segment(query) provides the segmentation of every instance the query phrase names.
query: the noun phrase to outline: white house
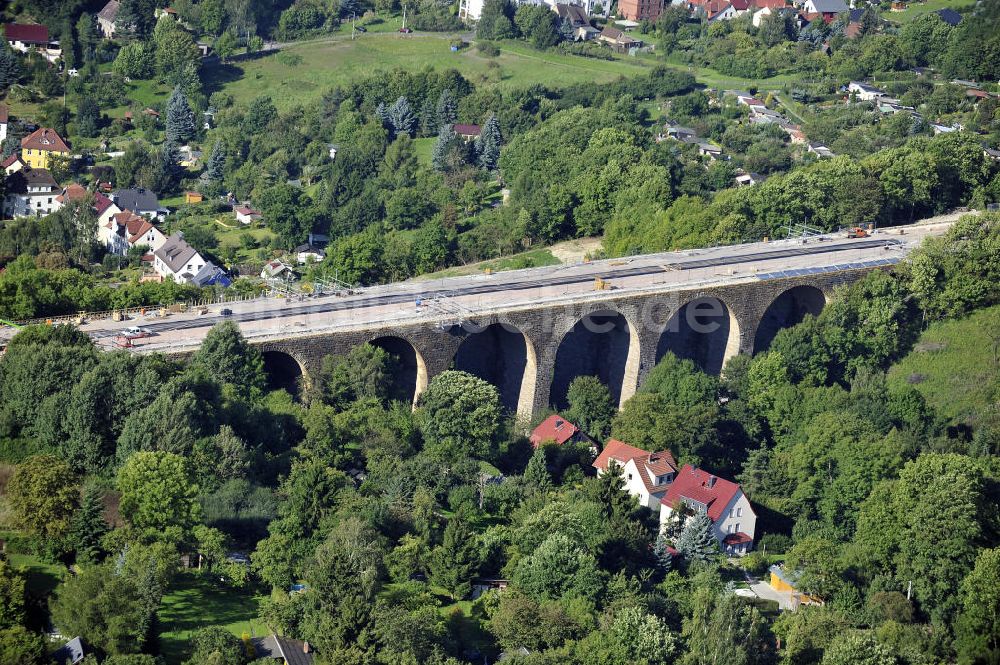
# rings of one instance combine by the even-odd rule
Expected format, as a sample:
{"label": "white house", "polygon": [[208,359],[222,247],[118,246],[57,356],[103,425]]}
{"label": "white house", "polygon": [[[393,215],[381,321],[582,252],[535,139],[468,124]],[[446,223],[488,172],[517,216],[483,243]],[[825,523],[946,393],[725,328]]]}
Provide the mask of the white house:
{"label": "white house", "polygon": [[9,23],[4,25],[5,38],[9,46],[14,50],[25,53],[33,50],[43,55],[50,63],[54,63],[61,57],[62,52],[57,41],[50,41],[48,28],[44,25],[32,24],[19,24]]}
{"label": "white house", "polygon": [[44,216],[56,211],[61,205],[56,199],[60,191],[57,183],[49,171],[45,169],[29,169],[25,168],[15,172],[7,178],[3,210],[6,217],[10,218],[30,216]]}
{"label": "white house", "polygon": [[17,154],[12,154],[0,164],[3,169],[5,175],[10,175],[19,171],[25,167],[24,163]]}
{"label": "white house", "polygon": [[195,278],[205,267],[209,262],[184,240],[182,232],[169,237],[159,249],[154,252],[154,269],[159,276],[164,279],[172,279],[178,283],[186,283],[193,282]]}
{"label": "white house", "polygon": [[325,251],[317,247],[307,244],[298,246],[295,250],[297,261],[300,265],[303,265],[312,262],[319,262],[323,260],[326,255]]}
{"label": "white house", "polygon": [[851,81],[848,86],[848,91],[859,99],[866,101],[874,101],[882,97],[886,94],[883,90],[877,88],[858,81]]}
{"label": "white house", "polygon": [[655,511],[659,509],[663,497],[674,478],[677,471],[676,463],[669,450],[653,453],[631,446],[615,439],[610,439],[593,463],[599,476],[607,472],[613,459],[620,468],[622,476],[625,481],[625,488],[628,493],[638,498],[640,504]]}
{"label": "white house", "polygon": [[745,555],[752,547],[755,534],[756,516],[748,500],[737,483],[717,477],[706,471],[685,465],[678,473],[661,500],[660,522],[662,530],[675,509],[682,507],[692,513],[707,513],[712,523],[712,531],[720,546],[729,555]]}
{"label": "white house", "polygon": [[9,114],[9,110],[6,104],[0,103],[0,142],[6,139],[8,130]]}
{"label": "white house", "polygon": [[471,22],[478,21],[481,16],[484,5],[484,0],[460,0],[459,11],[459,18],[464,21]]}
{"label": "white house", "polygon": [[98,27],[102,35],[107,39],[112,39],[116,30],[116,21],[120,6],[120,0],[109,0],[105,6],[100,11],[97,16]]}
{"label": "white house", "polygon": [[236,217],[236,221],[242,224],[247,225],[262,218],[262,214],[248,205],[242,205],[234,206],[233,210]]}

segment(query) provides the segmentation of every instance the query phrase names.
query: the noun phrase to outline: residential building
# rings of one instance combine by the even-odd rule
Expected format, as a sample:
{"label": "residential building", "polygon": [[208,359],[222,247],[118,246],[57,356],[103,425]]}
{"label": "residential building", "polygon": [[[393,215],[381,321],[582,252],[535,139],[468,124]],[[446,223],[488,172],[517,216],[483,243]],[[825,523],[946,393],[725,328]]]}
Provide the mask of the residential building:
{"label": "residential building", "polygon": [[0,103],[0,142],[6,139],[8,130],[9,114],[9,110],[6,104]]}
{"label": "residential building", "polygon": [[260,659],[268,659],[283,665],[313,665],[314,655],[309,643],[273,634],[269,637],[251,638],[251,644],[255,651],[255,658]]}
{"label": "residential building", "polygon": [[67,642],[61,647],[52,653],[50,657],[51,661],[63,665],[76,665],[84,661],[86,654],[82,641],[80,637],[75,637]]}
{"label": "residential building", "polygon": [[553,414],[548,417],[532,430],[529,439],[533,447],[537,448],[542,444],[547,442],[559,445],[581,442],[592,443],[589,438],[574,424],[557,414]]}
{"label": "residential building", "polygon": [[807,150],[821,158],[833,157],[835,153],[823,144],[818,142],[809,142]]}
{"label": "residential building", "polygon": [[459,9],[459,18],[464,21],[469,22],[473,22],[478,21],[481,16],[483,7],[486,2],[483,0],[460,0]]}
{"label": "residential building", "polygon": [[625,490],[630,494],[637,497],[640,504],[655,511],[660,509],[661,502],[677,472],[676,462],[669,450],[651,453],[611,438],[592,464],[599,476],[607,472],[613,459],[617,464],[625,482]]}
{"label": "residential building", "polygon": [[111,198],[121,210],[130,210],[149,219],[162,219],[167,211],[161,207],[155,193],[145,188],[131,188],[117,190],[113,193]]}
{"label": "residential building", "polygon": [[5,175],[10,175],[24,168],[24,164],[21,160],[19,155],[12,154],[0,164],[4,171]]}
{"label": "residential building", "polygon": [[808,15],[815,14],[821,15],[825,23],[831,23],[840,14],[844,12],[848,12],[849,8],[843,0],[806,0],[802,7],[803,11]]}
{"label": "residential building", "polygon": [[16,24],[10,23],[4,25],[5,38],[9,46],[14,50],[25,53],[33,50],[43,55],[51,64],[61,57],[62,53],[58,41],[50,41],[48,28],[44,25],[32,24]]}
{"label": "residential building", "polygon": [[561,20],[568,22],[573,32],[573,37],[574,41],[585,41],[595,39],[600,32],[590,24],[589,16],[585,8],[575,4],[557,3],[553,8],[559,16]]}
{"label": "residential building", "polygon": [[597,40],[607,45],[618,52],[626,52],[631,48],[641,46],[641,41],[634,39],[621,30],[610,26],[606,26],[597,37]]}
{"label": "residential building", "polygon": [[660,522],[662,528],[675,510],[681,507],[692,514],[701,513],[707,514],[712,523],[712,531],[720,546],[728,554],[743,555],[751,550],[755,534],[756,516],[748,500],[738,484],[686,464],[678,473],[661,500]]}
{"label": "residential building", "polygon": [[120,6],[120,0],[109,0],[97,15],[97,21],[99,30],[106,39],[113,39],[116,29],[116,21]]}
{"label": "residential building", "polygon": [[195,278],[210,262],[205,259],[183,239],[183,233],[178,233],[170,237],[166,241],[159,249],[154,252],[154,270],[162,279],[171,279],[178,283],[193,283]]}
{"label": "residential building", "polygon": [[10,218],[32,216],[44,216],[56,211],[61,205],[55,200],[60,190],[58,184],[48,170],[37,168],[25,168],[8,177],[6,183],[6,195],[4,201],[4,216]]}
{"label": "residential building", "polygon": [[964,18],[961,13],[949,8],[944,8],[934,12],[944,22],[953,27],[958,26]]}
{"label": "residential building", "polygon": [[325,258],[326,254],[324,250],[309,244],[302,244],[294,250],[297,261],[301,266],[311,262],[320,262]]}
{"label": "residential building", "polygon": [[28,168],[46,169],[50,168],[50,160],[53,156],[70,157],[70,148],[54,129],[42,127],[36,130],[21,140],[21,159]]}
{"label": "residential building", "polygon": [[207,262],[199,272],[190,281],[194,284],[200,287],[211,286],[219,286],[225,288],[231,287],[232,281],[225,271],[211,262]]}
{"label": "residential building", "polygon": [[481,133],[481,126],[474,124],[453,124],[453,131],[466,143],[477,140]]}
{"label": "residential building", "polygon": [[279,259],[273,259],[264,265],[260,274],[261,279],[270,280],[293,280],[295,276],[294,270]]}
{"label": "residential building", "polygon": [[233,210],[235,214],[236,221],[242,224],[248,225],[255,221],[262,219],[262,214],[248,205],[244,204],[242,205],[234,206]]}
{"label": "residential building", "polygon": [[865,101],[874,101],[882,97],[886,94],[883,90],[866,84],[862,82],[855,81],[851,81],[848,86],[848,92],[854,95],[859,99]]}
{"label": "residential building", "polygon": [[620,0],[618,4],[618,15],[630,21],[655,20],[662,13],[664,6],[664,0]]}
{"label": "residential building", "polygon": [[734,181],[737,187],[746,186],[752,186],[760,183],[765,179],[762,175],[752,172],[744,172],[735,176]]}
{"label": "residential building", "polygon": [[195,204],[203,202],[204,197],[201,193],[192,191],[186,191],[184,194],[184,200],[185,204]]}

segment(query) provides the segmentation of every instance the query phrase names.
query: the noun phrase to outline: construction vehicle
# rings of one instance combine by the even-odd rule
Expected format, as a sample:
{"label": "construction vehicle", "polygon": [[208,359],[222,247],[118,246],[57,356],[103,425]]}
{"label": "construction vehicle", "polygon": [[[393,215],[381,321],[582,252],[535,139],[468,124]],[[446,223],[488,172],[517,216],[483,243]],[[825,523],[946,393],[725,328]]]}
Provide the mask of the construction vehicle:
{"label": "construction vehicle", "polygon": [[611,286],[609,282],[605,280],[600,277],[595,277],[594,289],[599,291],[604,290],[610,290]]}
{"label": "construction vehicle", "polygon": [[851,239],[858,238],[865,238],[869,237],[869,232],[861,227],[851,227],[847,233],[847,238]]}

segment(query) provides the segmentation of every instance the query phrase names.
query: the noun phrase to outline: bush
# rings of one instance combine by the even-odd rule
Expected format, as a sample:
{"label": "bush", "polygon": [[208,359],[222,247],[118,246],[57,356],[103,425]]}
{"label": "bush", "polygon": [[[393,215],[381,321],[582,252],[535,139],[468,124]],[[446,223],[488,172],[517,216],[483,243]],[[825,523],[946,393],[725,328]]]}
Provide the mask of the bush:
{"label": "bush", "polygon": [[768,557],[760,551],[754,551],[739,560],[739,565],[750,574],[758,576],[763,574],[768,570],[770,563]]}
{"label": "bush", "polygon": [[766,534],[758,540],[758,550],[772,554],[782,554],[786,553],[793,543],[791,538],[784,534]]}
{"label": "bush", "polygon": [[477,51],[481,54],[487,57],[496,57],[500,55],[500,48],[492,42],[488,41],[477,41],[476,44]]}

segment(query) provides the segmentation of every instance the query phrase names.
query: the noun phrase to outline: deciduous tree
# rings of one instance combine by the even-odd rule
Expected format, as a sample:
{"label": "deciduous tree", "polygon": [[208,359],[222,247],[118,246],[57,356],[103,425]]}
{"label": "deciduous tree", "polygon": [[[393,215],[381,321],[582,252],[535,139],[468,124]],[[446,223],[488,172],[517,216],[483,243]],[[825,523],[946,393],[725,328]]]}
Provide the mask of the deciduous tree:
{"label": "deciduous tree", "polygon": [[71,516],[79,501],[79,490],[76,476],[65,462],[52,456],[42,455],[29,458],[19,465],[6,488],[7,499],[15,521],[22,528],[46,540],[61,538],[69,529]]}

